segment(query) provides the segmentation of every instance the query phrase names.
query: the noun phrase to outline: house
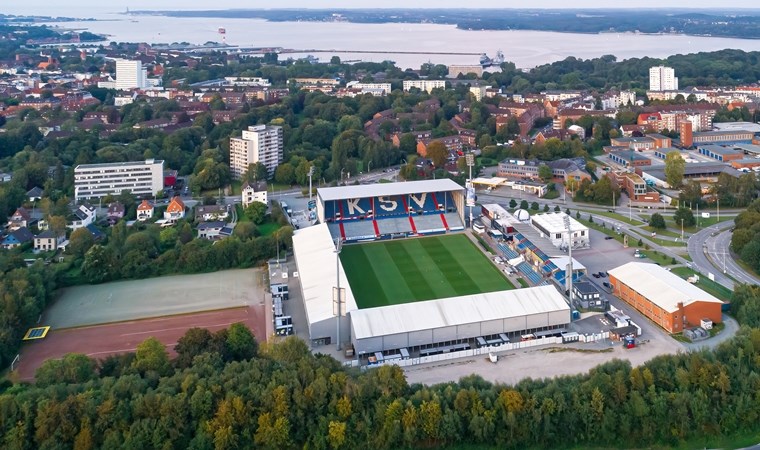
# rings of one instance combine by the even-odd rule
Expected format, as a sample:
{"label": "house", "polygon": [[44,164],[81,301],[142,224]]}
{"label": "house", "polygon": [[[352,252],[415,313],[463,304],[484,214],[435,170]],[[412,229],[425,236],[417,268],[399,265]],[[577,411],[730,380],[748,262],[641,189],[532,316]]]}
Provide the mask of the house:
{"label": "house", "polygon": [[223,205],[204,205],[202,206],[197,206],[195,209],[195,221],[200,222],[215,221],[225,219],[229,216],[229,211],[227,206]]}
{"label": "house", "polygon": [[18,229],[30,226],[32,220],[29,211],[22,207],[19,207],[10,218],[8,224],[8,231],[14,231]]}
{"label": "house", "polygon": [[154,206],[147,200],[143,200],[141,204],[137,208],[137,221],[145,221],[151,219],[153,216],[154,210]]}
{"label": "house", "polygon": [[95,207],[85,203],[85,204],[80,205],[74,210],[68,227],[74,230],[93,224],[97,217],[97,211]]}
{"label": "house", "polygon": [[41,200],[43,195],[43,191],[42,188],[35,186],[26,193],[27,198],[28,196],[29,202],[33,202]]}
{"label": "house", "polygon": [[8,173],[0,172],[0,183],[4,183],[9,182],[12,180],[12,174]]}
{"label": "house", "polygon": [[93,224],[90,224],[85,227],[91,234],[94,240],[94,241],[98,241],[104,238],[105,236],[106,235]]}
{"label": "house", "polygon": [[34,251],[52,251],[57,249],[63,245],[66,239],[64,233],[56,237],[56,233],[51,230],[47,230],[34,237]]}
{"label": "house", "polygon": [[117,201],[113,203],[109,204],[107,212],[107,217],[109,224],[113,225],[123,218],[125,215],[125,206]]}
{"label": "house", "polygon": [[204,222],[198,225],[197,229],[199,238],[207,239],[212,240],[219,239],[221,231],[226,227],[226,223],[222,221],[213,221],[209,222]]}
{"label": "house", "polygon": [[583,281],[573,283],[573,299],[579,303],[582,308],[605,311],[608,305],[608,301],[602,297],[600,293],[592,283]]}
{"label": "house", "polygon": [[7,249],[11,249],[22,245],[27,242],[31,241],[34,237],[30,230],[26,227],[22,227],[10,232],[6,237],[5,237],[0,245],[3,248]]}
{"label": "house", "polygon": [[255,202],[259,202],[267,204],[268,200],[267,193],[267,183],[264,181],[260,181],[251,183],[247,182],[242,185],[242,205],[244,208]]}
{"label": "house", "polygon": [[164,219],[174,221],[181,219],[185,217],[185,206],[181,199],[177,196],[173,197],[164,213]]}

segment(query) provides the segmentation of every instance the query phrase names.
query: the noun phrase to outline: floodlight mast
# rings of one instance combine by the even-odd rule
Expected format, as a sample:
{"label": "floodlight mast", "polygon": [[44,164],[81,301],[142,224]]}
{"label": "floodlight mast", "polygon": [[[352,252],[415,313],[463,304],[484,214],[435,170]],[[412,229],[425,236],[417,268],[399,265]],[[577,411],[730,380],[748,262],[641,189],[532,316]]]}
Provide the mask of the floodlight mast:
{"label": "floodlight mast", "polygon": [[565,215],[563,219],[566,228],[568,232],[568,252],[569,260],[567,268],[565,270],[567,271],[569,267],[569,278],[567,272],[566,275],[568,294],[569,298],[571,307],[573,306],[573,285],[572,287],[573,279],[573,270],[572,247],[572,233],[570,220],[569,216]]}
{"label": "floodlight mast", "polygon": [[470,228],[474,227],[473,226],[473,216],[472,209],[474,202],[474,186],[472,182],[472,168],[474,165],[474,153],[470,152],[466,154],[466,163],[469,168],[469,181],[467,189],[468,190],[467,195],[469,197],[471,189],[473,197],[470,201],[468,198],[469,208],[469,214]]}
{"label": "floodlight mast", "polygon": [[337,306],[336,311],[336,350],[341,351],[341,299],[340,278],[340,262],[339,257],[342,247],[342,241],[340,238],[336,238],[336,247],[334,251],[336,255],[336,287],[334,296],[336,297],[334,300]]}

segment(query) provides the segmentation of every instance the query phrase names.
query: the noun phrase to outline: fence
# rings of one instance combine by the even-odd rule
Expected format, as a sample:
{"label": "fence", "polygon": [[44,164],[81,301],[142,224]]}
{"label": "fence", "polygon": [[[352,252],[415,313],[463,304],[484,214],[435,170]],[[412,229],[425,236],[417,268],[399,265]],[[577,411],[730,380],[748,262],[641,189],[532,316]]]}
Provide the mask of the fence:
{"label": "fence", "polygon": [[[545,345],[562,343],[562,337],[547,337],[538,339],[477,348],[466,350],[414,358],[404,359],[396,359],[384,361],[367,367],[378,367],[384,365],[397,365],[401,367],[405,367],[422,364],[483,355],[487,356],[489,353],[509,351]],[[343,365],[350,367],[358,367],[362,365],[359,360],[353,360]]]}

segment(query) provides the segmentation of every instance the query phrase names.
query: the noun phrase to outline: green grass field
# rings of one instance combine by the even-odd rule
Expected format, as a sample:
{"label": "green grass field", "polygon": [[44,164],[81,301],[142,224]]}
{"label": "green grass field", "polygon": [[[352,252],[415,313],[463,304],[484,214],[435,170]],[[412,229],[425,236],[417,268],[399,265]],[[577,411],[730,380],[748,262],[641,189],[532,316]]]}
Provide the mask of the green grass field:
{"label": "green grass field", "polygon": [[410,239],[344,246],[340,256],[347,278],[360,309],[503,290],[515,288],[505,277],[465,235],[455,235]]}

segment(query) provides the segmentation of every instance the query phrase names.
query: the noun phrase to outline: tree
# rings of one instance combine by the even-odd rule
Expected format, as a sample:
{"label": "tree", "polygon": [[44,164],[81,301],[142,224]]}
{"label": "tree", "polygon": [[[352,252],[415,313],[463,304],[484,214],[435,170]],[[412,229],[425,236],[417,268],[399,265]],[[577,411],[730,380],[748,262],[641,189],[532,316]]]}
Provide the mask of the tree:
{"label": "tree", "polygon": [[274,176],[276,182],[283,184],[290,185],[295,182],[295,168],[289,163],[285,163],[277,166]]}
{"label": "tree", "polygon": [[259,224],[263,223],[266,216],[267,210],[267,205],[261,202],[254,201],[245,208],[245,215],[255,224]]}
{"label": "tree", "polygon": [[666,227],[665,219],[662,215],[658,213],[654,213],[651,217],[649,221],[649,225],[654,228],[659,229],[665,229]]}
{"label": "tree", "polygon": [[538,176],[545,182],[547,182],[551,180],[553,176],[553,172],[551,168],[547,165],[545,164],[541,164],[538,168]]}
{"label": "tree", "polygon": [[113,252],[110,248],[99,245],[94,245],[86,252],[82,266],[82,273],[90,283],[99,283],[109,280],[113,274]]}
{"label": "tree", "polygon": [[258,351],[258,343],[248,327],[241,323],[235,323],[230,326],[228,330],[226,344],[227,349],[231,358],[238,361],[247,360],[256,356]]}
{"label": "tree", "polygon": [[169,362],[168,354],[164,345],[154,337],[150,337],[137,346],[135,354],[135,359],[132,366],[141,373],[152,371],[156,372],[160,375],[166,373],[170,367]]}
{"label": "tree", "polygon": [[539,209],[539,204],[535,201],[531,203],[530,208],[531,210],[538,211]]}
{"label": "tree", "polygon": [[439,141],[435,141],[428,144],[426,156],[431,160],[436,168],[440,168],[444,167],[446,162],[448,158],[449,152],[445,145]]}
{"label": "tree", "polygon": [[268,176],[268,171],[265,165],[260,162],[249,164],[249,165],[241,180],[244,185],[245,182],[254,183],[257,181],[263,181],[267,180]]}
{"label": "tree", "polygon": [[682,185],[685,168],[685,161],[682,157],[679,151],[675,150],[667,153],[665,160],[665,174],[667,183],[673,188],[677,188]]}
{"label": "tree", "polygon": [[250,240],[256,237],[258,233],[258,229],[254,223],[250,222],[238,222],[235,227],[233,231],[233,236],[237,237],[242,241]]}
{"label": "tree", "polygon": [[87,251],[91,248],[94,243],[94,239],[90,231],[86,228],[78,228],[72,232],[67,249],[67,251],[77,258],[83,257]]}
{"label": "tree", "polygon": [[550,208],[548,204],[545,204],[543,210],[546,214],[547,213],[550,211]]}
{"label": "tree", "polygon": [[515,209],[517,207],[517,203],[515,199],[511,199],[509,205],[510,209]]}
{"label": "tree", "polygon": [[211,350],[212,335],[208,329],[195,327],[187,330],[183,336],[179,338],[174,349],[177,354],[176,364],[180,367],[189,367],[195,357],[203,353]]}
{"label": "tree", "polygon": [[527,200],[522,200],[520,203],[520,209],[526,210],[529,208],[529,204]]}
{"label": "tree", "polygon": [[682,207],[677,209],[673,217],[675,222],[677,226],[683,225],[683,227],[692,227],[697,223],[691,209]]}
{"label": "tree", "polygon": [[56,215],[48,216],[48,226],[50,230],[54,232],[56,236],[61,236],[65,234],[66,228],[67,223],[65,217]]}

